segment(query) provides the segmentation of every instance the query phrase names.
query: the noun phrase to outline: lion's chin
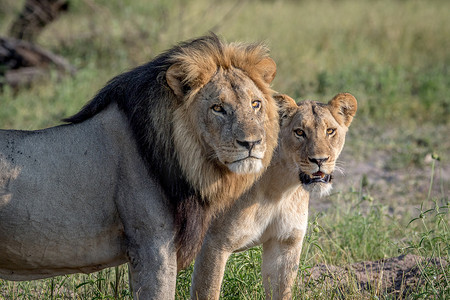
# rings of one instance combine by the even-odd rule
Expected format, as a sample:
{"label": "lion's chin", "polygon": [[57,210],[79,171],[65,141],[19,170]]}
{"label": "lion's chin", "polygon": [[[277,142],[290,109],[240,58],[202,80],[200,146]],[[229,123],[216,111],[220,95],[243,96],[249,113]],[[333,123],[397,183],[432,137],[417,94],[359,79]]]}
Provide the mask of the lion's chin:
{"label": "lion's chin", "polygon": [[319,197],[323,197],[329,195],[332,189],[332,184],[330,183],[311,183],[313,184],[303,185],[303,188],[308,192],[312,194],[318,195]]}
{"label": "lion's chin", "polygon": [[240,160],[227,164],[228,169],[232,172],[238,174],[250,174],[257,173],[261,172],[263,168],[263,164],[261,159],[259,159],[250,157],[245,159]]}
{"label": "lion's chin", "polygon": [[333,178],[332,174],[325,174],[321,172],[316,173],[312,175],[309,175],[300,171],[299,178],[302,183],[305,190],[311,193],[317,194],[321,197],[329,194],[332,188],[332,183],[331,183]]}

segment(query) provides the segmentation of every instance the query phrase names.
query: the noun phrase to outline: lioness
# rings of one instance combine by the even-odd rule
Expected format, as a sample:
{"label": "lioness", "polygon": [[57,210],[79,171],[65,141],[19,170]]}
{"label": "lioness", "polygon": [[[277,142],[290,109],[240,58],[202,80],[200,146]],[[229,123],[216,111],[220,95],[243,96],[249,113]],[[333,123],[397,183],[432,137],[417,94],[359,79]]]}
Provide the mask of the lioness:
{"label": "lioness", "polygon": [[263,44],[225,44],[212,34],[179,45],[163,53],[150,62],[114,78],[76,115],[66,120],[69,124],[36,131],[0,130],[0,277],[9,280],[28,280],[79,272],[87,273],[125,263],[129,264],[134,295],[141,299],[174,299],[177,270],[188,264],[198,250],[211,215],[231,203],[250,187],[266,168],[271,159],[279,129],[277,108],[269,86],[275,75],[276,67]]}
{"label": "lioness", "polygon": [[298,106],[293,99],[285,95],[275,96],[280,102],[281,124],[278,147],[269,167],[260,180],[229,209],[214,219],[206,235],[204,243],[195,263],[191,291],[191,299],[219,299],[220,288],[227,259],[232,252],[241,251],[263,243],[263,260],[262,271],[265,290],[267,299],[287,299],[291,297],[291,288],[297,272],[302,243],[307,227],[309,196],[312,189],[325,194],[330,190],[335,163],[344,145],[346,133],[357,108],[356,98],[347,93],[337,94],[328,104],[311,101],[301,102]]}

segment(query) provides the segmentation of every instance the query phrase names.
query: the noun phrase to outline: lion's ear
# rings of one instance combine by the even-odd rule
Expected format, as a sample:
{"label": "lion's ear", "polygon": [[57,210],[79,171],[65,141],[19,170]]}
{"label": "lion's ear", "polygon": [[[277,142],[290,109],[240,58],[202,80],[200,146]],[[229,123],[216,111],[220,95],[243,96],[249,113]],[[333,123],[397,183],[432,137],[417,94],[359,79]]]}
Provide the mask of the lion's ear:
{"label": "lion's ear", "polygon": [[186,93],[188,89],[187,85],[184,82],[185,76],[184,72],[179,64],[172,64],[174,65],[170,66],[166,72],[166,79],[167,83],[174,93],[178,98],[182,99]]}
{"label": "lion's ear", "polygon": [[281,121],[290,117],[294,114],[298,106],[297,105],[294,99],[288,96],[288,95],[276,93],[272,96],[277,104],[280,120]]}
{"label": "lion's ear", "polygon": [[337,122],[343,123],[347,127],[349,127],[356,113],[357,109],[357,102],[355,97],[349,93],[339,93],[331,100],[327,103],[330,105],[332,114],[339,121]]}
{"label": "lion's ear", "polygon": [[275,77],[276,73],[276,64],[274,60],[268,57],[263,59],[256,65],[258,72],[263,75],[262,76],[263,80],[268,84],[272,82]]}

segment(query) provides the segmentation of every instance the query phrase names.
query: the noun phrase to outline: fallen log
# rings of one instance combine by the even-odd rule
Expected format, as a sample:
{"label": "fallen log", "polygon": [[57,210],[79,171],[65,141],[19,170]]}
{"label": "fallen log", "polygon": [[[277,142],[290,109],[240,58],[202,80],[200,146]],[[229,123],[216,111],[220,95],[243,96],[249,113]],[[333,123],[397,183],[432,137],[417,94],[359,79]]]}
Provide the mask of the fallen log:
{"label": "fallen log", "polygon": [[15,87],[28,84],[35,80],[49,75],[50,70],[54,69],[58,70],[58,74],[67,74],[74,75],[77,69],[69,63],[66,59],[27,41],[6,37],[0,37],[0,85],[5,84]]}

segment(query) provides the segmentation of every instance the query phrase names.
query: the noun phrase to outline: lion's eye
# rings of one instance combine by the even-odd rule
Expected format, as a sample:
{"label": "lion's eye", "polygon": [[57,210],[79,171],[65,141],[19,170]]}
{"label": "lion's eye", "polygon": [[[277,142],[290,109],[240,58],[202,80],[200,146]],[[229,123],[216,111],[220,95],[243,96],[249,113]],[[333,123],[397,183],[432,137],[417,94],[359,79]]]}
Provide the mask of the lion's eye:
{"label": "lion's eye", "polygon": [[216,104],[211,107],[211,108],[214,112],[221,113],[225,113],[225,110],[222,105],[218,104]]}
{"label": "lion's eye", "polygon": [[261,106],[261,101],[257,100],[254,100],[252,103],[252,107],[255,109],[259,109]]}
{"label": "lion's eye", "polygon": [[335,129],[331,128],[328,128],[326,132],[327,132],[327,135],[333,135],[335,133]]}
{"label": "lion's eye", "polygon": [[306,137],[306,135],[304,131],[300,129],[295,129],[294,132],[297,137]]}

